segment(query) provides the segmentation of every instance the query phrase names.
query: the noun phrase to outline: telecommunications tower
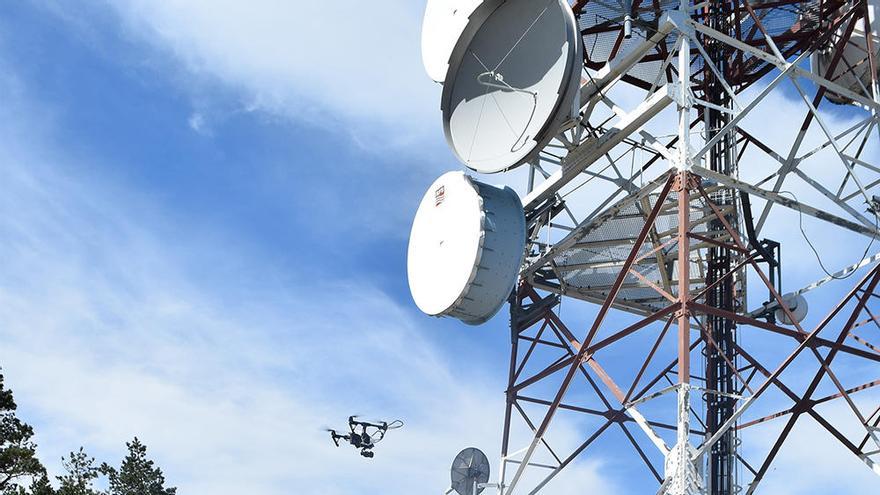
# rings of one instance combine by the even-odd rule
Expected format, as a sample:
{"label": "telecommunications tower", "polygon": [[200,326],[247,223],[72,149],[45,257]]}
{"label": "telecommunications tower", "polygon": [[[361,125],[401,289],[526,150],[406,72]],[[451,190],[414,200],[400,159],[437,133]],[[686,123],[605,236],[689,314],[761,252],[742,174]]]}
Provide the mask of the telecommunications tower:
{"label": "telecommunications tower", "polygon": [[[489,489],[508,494],[548,492],[576,461],[594,456],[633,456],[627,480],[663,495],[726,495],[760,493],[786,444],[806,421],[817,425],[841,450],[815,453],[815,463],[830,455],[851,455],[880,477],[880,268],[870,250],[878,236],[880,160],[880,0],[506,0],[428,0],[423,29],[423,58],[428,75],[443,86],[441,105],[446,140],[457,158],[475,174],[504,174],[505,187],[459,171],[445,173],[428,189],[416,213],[407,258],[413,300],[424,313],[482,325],[507,304],[510,316],[511,346],[499,481],[467,478],[468,493]],[[802,266],[818,266],[816,276],[798,288],[782,281],[803,279]],[[816,307],[837,299],[827,313],[807,319],[809,298]],[[562,310],[564,300],[592,303],[592,310]],[[823,256],[815,245],[835,241],[835,256]],[[784,271],[786,258],[802,269]]]}

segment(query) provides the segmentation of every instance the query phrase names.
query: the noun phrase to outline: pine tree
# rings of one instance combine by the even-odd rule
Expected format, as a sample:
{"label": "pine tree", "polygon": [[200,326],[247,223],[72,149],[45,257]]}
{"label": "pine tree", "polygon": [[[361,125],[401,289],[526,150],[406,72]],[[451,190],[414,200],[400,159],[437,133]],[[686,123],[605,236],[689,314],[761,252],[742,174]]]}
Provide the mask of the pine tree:
{"label": "pine tree", "polygon": [[47,475],[43,474],[40,478],[35,478],[31,485],[26,493],[29,495],[57,495],[57,492],[52,488],[51,484]]}
{"label": "pine tree", "polygon": [[[93,481],[99,477],[99,468],[94,465],[95,459],[87,455],[81,446],[79,451],[70,453],[68,458],[62,458],[62,465],[68,473],[63,476],[57,476],[60,486],[56,495],[100,495],[93,487]],[[36,492],[32,495],[38,495]]]}
{"label": "pine tree", "polygon": [[45,476],[45,469],[36,456],[36,444],[32,441],[33,433],[32,427],[21,421],[15,414],[17,406],[13,398],[12,391],[5,388],[2,374],[0,374],[0,492],[5,493],[18,491],[18,485],[30,478],[32,482]]}
{"label": "pine tree", "polygon": [[46,474],[33,479],[31,485],[27,488],[20,485],[14,485],[6,488],[2,493],[2,495],[57,495],[50,483],[49,479]]}
{"label": "pine tree", "polygon": [[50,482],[48,476],[44,475],[38,478],[34,478],[30,486],[26,488],[26,487],[18,485],[7,488],[3,493],[3,495],[57,495]]}
{"label": "pine tree", "polygon": [[109,484],[107,495],[176,495],[176,488],[172,487],[166,488],[164,476],[160,468],[154,466],[154,462],[146,457],[146,446],[135,437],[132,442],[126,442],[129,452],[123,461],[121,466],[118,470],[105,463],[100,468],[101,473],[107,476]]}

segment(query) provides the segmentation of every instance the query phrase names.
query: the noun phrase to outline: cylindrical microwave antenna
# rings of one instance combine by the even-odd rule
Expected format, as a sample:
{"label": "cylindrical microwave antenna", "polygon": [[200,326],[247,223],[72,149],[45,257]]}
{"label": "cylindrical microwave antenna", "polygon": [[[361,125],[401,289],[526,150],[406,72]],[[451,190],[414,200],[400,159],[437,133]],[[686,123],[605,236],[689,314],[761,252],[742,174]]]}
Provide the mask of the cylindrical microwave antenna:
{"label": "cylindrical microwave antenna", "polygon": [[413,224],[408,251],[408,277],[412,295],[419,309],[430,316],[450,316],[472,325],[482,324],[496,314],[511,293],[517,279],[524,255],[526,236],[525,220],[521,201],[515,192],[507,187],[496,187],[479,182],[460,172],[449,172],[438,178],[423,197]]}

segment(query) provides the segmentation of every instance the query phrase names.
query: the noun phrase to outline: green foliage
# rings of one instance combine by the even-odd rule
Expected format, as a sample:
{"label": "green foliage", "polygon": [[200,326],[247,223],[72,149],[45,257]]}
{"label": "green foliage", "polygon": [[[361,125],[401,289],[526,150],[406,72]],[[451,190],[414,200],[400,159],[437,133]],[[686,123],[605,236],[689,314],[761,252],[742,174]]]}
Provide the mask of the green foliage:
{"label": "green foliage", "polygon": [[48,477],[44,473],[41,477],[34,479],[27,493],[29,495],[57,495],[56,491],[55,491],[51,485]]}
{"label": "green foliage", "polygon": [[37,478],[33,478],[31,485],[27,488],[19,485],[14,485],[6,488],[2,493],[4,495],[57,495],[50,482],[48,477],[44,474]]}
{"label": "green foliage", "polygon": [[70,453],[68,458],[62,458],[62,464],[67,472],[64,476],[57,477],[60,485],[56,495],[100,495],[93,487],[93,481],[99,477],[99,469],[95,464],[95,459],[87,455],[81,446],[79,451]]}
{"label": "green foliage", "polygon": [[176,488],[164,486],[165,479],[160,468],[156,467],[153,461],[148,459],[146,453],[146,447],[135,437],[132,442],[126,444],[129,452],[123,461],[121,466],[118,470],[105,463],[100,468],[101,473],[107,476],[109,483],[109,489],[106,495],[176,495]]}
{"label": "green foliage", "polygon": [[[105,463],[96,466],[94,458],[87,455],[82,447],[67,457],[61,457],[66,474],[56,477],[60,487],[55,491],[45,469],[36,456],[36,446],[32,440],[34,430],[15,415],[17,407],[13,399],[12,392],[4,387],[3,377],[0,373],[0,495],[176,495],[176,487],[166,487],[163,473],[147,456],[147,447],[135,437],[132,442],[127,442],[128,454],[118,469]],[[108,491],[99,491],[93,485],[102,475],[107,477]]]}
{"label": "green foliage", "polygon": [[2,374],[0,374],[0,493],[16,493],[19,488],[19,484],[29,479],[36,480],[45,476],[45,470],[36,456],[36,446],[32,440],[33,434],[32,427],[21,421],[15,414],[17,406],[13,398],[12,391],[5,388]]}

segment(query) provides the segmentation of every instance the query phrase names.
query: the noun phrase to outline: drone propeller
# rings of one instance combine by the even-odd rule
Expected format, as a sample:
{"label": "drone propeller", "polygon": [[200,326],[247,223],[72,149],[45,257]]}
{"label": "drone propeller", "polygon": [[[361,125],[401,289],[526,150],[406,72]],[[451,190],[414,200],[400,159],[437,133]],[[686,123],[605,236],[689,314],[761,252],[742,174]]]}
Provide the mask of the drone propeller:
{"label": "drone propeller", "polygon": [[380,421],[376,421],[368,419],[360,419],[364,417],[361,415],[353,415],[349,417],[349,422],[352,423],[368,425],[380,425],[385,422]]}

